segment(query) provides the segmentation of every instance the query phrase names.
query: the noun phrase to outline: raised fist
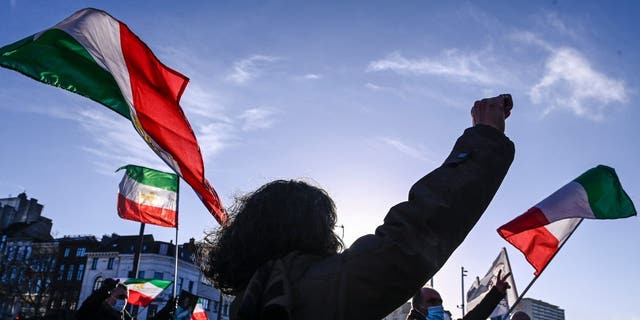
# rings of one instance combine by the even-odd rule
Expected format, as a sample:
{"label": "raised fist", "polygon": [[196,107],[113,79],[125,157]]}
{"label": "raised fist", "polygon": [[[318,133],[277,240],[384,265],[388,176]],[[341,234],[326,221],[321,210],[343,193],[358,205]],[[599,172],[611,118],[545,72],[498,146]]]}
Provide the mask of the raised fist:
{"label": "raised fist", "polygon": [[483,99],[475,102],[471,110],[473,125],[481,124],[491,126],[502,132],[505,130],[505,119],[508,118],[513,107],[513,101],[510,94],[502,94],[495,97]]}

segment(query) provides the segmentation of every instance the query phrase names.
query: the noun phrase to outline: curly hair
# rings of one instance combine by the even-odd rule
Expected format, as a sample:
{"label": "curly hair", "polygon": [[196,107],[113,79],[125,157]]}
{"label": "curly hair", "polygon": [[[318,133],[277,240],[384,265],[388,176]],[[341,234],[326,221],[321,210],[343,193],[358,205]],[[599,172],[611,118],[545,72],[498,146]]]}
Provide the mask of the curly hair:
{"label": "curly hair", "polygon": [[291,180],[277,180],[266,184],[255,191],[236,198],[234,204],[229,210],[229,220],[218,229],[208,234],[199,245],[199,258],[203,272],[223,293],[235,295],[244,289],[257,269],[268,261],[283,257],[294,250],[324,256],[336,254],[343,246],[342,240],[333,232],[337,219],[334,202],[325,191],[301,181]]}

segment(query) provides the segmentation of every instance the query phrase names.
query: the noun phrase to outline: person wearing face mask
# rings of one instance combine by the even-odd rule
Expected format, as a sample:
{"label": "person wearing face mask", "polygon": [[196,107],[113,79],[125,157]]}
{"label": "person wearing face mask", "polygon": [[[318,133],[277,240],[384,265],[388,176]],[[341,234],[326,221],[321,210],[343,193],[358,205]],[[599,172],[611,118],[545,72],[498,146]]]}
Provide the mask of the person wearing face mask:
{"label": "person wearing face mask", "polygon": [[125,309],[127,303],[128,293],[127,287],[116,280],[108,278],[104,281],[102,286],[91,294],[83,303],[76,313],[76,319],[81,320],[131,320],[132,318]]}
{"label": "person wearing face mask", "polygon": [[[408,320],[444,320],[444,310],[442,304],[442,299],[438,292],[434,289],[425,287],[420,289],[414,296],[412,300],[412,308],[406,319]],[[484,320],[488,318],[498,304],[506,294],[506,290],[511,287],[506,280],[512,273],[509,273],[503,277],[501,277],[502,270],[498,272],[496,283],[478,305],[467,313],[461,320]]]}

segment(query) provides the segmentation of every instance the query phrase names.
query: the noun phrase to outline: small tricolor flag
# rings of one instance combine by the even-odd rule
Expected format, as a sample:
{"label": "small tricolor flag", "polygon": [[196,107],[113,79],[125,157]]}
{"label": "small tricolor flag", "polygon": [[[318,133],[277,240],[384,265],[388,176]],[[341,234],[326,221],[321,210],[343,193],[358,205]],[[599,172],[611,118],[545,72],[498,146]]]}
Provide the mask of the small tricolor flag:
{"label": "small tricolor flag", "polygon": [[539,275],[582,219],[613,219],[624,218],[636,215],[636,211],[632,201],[623,189],[614,169],[600,165],[587,171],[574,180],[555,192],[520,216],[497,229],[500,235],[523,253],[528,261],[535,269],[535,276]]}
{"label": "small tricolor flag", "polygon": [[199,298],[197,303],[194,309],[190,320],[208,320],[208,317],[203,307],[202,300],[202,298]]}
{"label": "small tricolor flag", "polygon": [[118,214],[121,218],[151,224],[168,227],[177,227],[177,205],[178,179],[177,175],[139,166],[127,165],[116,170],[126,169],[126,171],[120,183],[117,205]]}
{"label": "small tricolor flag", "polygon": [[494,261],[488,271],[482,279],[476,278],[467,292],[467,310],[471,311],[482,302],[496,282],[498,274],[505,276],[511,274],[506,280],[509,285],[504,298],[498,304],[491,313],[490,318],[501,318],[508,316],[509,310],[513,305],[517,299],[518,295],[508,256],[505,248],[503,247],[498,256]]}
{"label": "small tricolor flag", "polygon": [[86,8],[77,12],[51,28],[0,48],[0,66],[17,71],[38,81],[65,89],[93,100],[104,105],[131,121],[137,132],[158,156],[193,188],[207,208],[221,224],[226,221],[227,216],[217,194],[205,177],[203,161],[197,139],[179,103],[189,79],[183,75],[160,62],[148,46],[131,31],[127,25],[101,10]]}
{"label": "small tricolor flag", "polygon": [[127,286],[129,292],[129,296],[127,300],[128,304],[146,307],[165,289],[171,285],[172,281],[168,280],[146,279],[124,278],[120,278],[120,282]]}

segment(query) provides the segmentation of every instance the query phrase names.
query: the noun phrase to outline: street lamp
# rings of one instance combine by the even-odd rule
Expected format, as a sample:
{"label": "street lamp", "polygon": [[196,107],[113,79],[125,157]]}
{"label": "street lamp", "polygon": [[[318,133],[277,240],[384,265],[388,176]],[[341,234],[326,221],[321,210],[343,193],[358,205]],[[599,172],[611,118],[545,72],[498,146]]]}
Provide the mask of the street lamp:
{"label": "street lamp", "polygon": [[461,309],[462,309],[462,317],[464,317],[465,313],[465,301],[464,282],[464,277],[468,276],[467,275],[468,270],[466,270],[462,265],[461,270],[461,301],[462,301],[461,305],[456,306]]}

